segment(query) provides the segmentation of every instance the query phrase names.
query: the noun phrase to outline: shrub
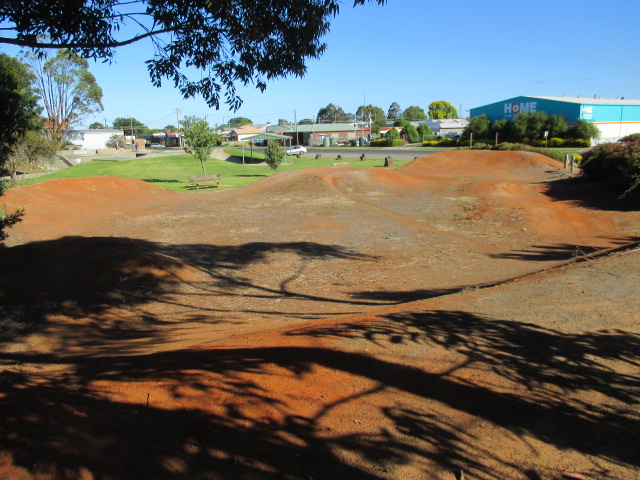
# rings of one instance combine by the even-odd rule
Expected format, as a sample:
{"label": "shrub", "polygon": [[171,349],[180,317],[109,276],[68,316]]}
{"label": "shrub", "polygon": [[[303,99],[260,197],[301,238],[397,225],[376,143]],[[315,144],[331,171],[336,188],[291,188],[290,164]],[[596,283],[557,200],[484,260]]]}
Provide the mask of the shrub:
{"label": "shrub", "polygon": [[372,147],[385,147],[389,146],[389,142],[387,138],[383,138],[379,139],[371,140],[370,145]]}
{"label": "shrub", "polygon": [[640,133],[634,133],[629,135],[628,135],[618,140],[620,142],[631,142],[640,140]]}
{"label": "shrub", "polygon": [[588,180],[606,182],[623,191],[622,197],[640,186],[640,140],[624,143],[608,143],[597,146],[584,154],[581,164],[582,175]]}
{"label": "shrub", "polygon": [[591,145],[590,140],[577,138],[566,138],[568,139],[564,139],[563,147],[588,148]]}
{"label": "shrub", "polygon": [[529,145],[516,143],[503,142],[492,148],[494,150],[526,151],[528,151],[541,154],[562,162],[564,159],[564,153],[553,149],[533,147]]}
{"label": "shrub", "polygon": [[492,147],[492,146],[486,143],[480,142],[474,142],[472,148],[472,149],[476,150],[475,149],[481,150],[482,149],[491,149]]}
{"label": "shrub", "polygon": [[436,145],[440,142],[436,140],[427,140],[422,142],[422,146],[427,147],[431,147],[438,146]]}
{"label": "shrub", "polygon": [[558,148],[562,147],[565,143],[565,140],[561,138],[556,137],[552,137],[554,138],[549,139],[549,147],[554,148]]}
{"label": "shrub", "polygon": [[285,154],[284,150],[277,141],[272,140],[268,142],[267,147],[265,153],[265,162],[269,167],[275,171],[277,171],[284,158]]}
{"label": "shrub", "polygon": [[393,139],[390,146],[394,147],[397,146],[404,146],[405,144],[404,140],[400,139]]}

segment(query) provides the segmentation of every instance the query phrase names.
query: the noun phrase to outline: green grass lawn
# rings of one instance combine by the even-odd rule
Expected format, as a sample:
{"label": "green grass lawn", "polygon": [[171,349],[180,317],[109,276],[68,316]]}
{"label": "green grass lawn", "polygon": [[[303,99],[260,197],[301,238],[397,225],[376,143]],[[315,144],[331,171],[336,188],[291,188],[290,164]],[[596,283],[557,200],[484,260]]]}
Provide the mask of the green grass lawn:
{"label": "green grass lawn", "polygon": [[[117,176],[142,180],[167,189],[182,192],[194,192],[211,191],[210,189],[192,190],[188,180],[190,176],[203,174],[199,163],[191,154],[159,157],[141,158],[117,162],[105,161],[92,161],[58,171],[35,179],[25,180],[22,184],[33,184],[55,179],[78,178],[97,176]],[[216,173],[221,175],[221,189],[238,187],[255,182],[274,173],[267,165],[259,164],[265,158],[262,152],[254,151],[252,158],[250,150],[245,150],[245,164],[242,163],[242,149],[229,149],[225,152],[236,157],[237,163],[210,158],[205,165],[208,174]],[[293,162],[293,165],[282,165],[279,171],[312,167],[327,167],[336,161],[334,156],[328,156],[315,160],[315,152],[311,152],[299,158],[293,157],[285,157],[285,162]],[[384,158],[373,158],[362,161],[357,156],[349,157],[346,150],[341,161],[350,161],[353,167],[384,167]],[[410,160],[395,160],[393,165],[402,165]]]}

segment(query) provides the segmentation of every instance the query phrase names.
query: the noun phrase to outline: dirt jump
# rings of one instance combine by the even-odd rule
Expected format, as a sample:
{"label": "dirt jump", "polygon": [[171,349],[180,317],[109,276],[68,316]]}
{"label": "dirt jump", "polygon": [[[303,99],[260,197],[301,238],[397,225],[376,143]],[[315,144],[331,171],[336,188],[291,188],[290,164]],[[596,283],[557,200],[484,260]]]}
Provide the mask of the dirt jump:
{"label": "dirt jump", "polygon": [[313,168],[280,172],[245,188],[193,194],[168,192],[141,181],[110,177],[50,181],[9,190],[3,199],[9,208],[27,207],[24,221],[11,229],[0,259],[0,479],[162,480],[231,479],[439,479],[457,480],[638,479],[640,463],[640,327],[640,211],[621,207],[600,187],[579,182],[556,161],[530,152],[458,152],[431,155],[395,168]]}

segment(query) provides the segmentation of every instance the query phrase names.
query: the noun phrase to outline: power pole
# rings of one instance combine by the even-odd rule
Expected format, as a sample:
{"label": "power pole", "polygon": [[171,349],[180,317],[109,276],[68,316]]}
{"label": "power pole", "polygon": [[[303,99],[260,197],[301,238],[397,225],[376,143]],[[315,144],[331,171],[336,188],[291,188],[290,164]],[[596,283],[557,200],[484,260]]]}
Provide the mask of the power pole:
{"label": "power pole", "polygon": [[180,119],[179,117],[181,110],[182,109],[176,108],[176,113],[177,123],[179,146],[182,147],[182,137],[180,133]]}

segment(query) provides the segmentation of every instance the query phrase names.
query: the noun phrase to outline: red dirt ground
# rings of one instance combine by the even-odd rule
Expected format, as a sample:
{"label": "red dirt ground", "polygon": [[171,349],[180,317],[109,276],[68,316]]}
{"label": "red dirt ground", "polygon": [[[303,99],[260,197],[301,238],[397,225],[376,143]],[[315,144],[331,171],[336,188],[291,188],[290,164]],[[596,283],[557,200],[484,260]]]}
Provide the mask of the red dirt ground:
{"label": "red dirt ground", "polygon": [[[454,152],[429,156],[395,169],[319,168],[282,172],[238,190],[179,195],[139,181],[110,177],[55,181],[11,189],[3,199],[9,208],[27,207],[24,221],[14,227],[0,257],[0,479],[456,479],[554,479],[569,471],[591,479],[637,479],[639,463],[640,267],[640,212],[619,206],[596,186],[576,182],[553,160],[536,154],[505,152]],[[609,255],[587,256],[611,248]]]}

